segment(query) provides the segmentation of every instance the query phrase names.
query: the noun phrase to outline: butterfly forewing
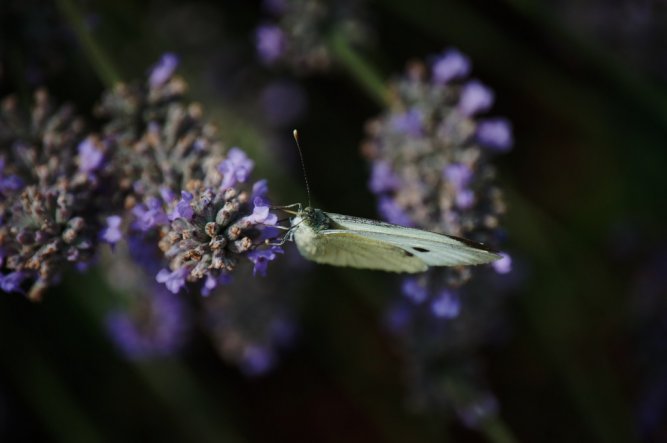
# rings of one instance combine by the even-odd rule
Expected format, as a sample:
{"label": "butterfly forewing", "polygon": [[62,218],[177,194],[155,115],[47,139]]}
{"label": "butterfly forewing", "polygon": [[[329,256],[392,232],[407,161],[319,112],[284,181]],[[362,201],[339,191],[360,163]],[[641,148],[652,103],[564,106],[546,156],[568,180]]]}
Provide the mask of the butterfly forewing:
{"label": "butterfly forewing", "polygon": [[322,234],[326,236],[329,231],[338,232],[347,230],[368,241],[391,245],[417,257],[428,266],[452,266],[482,264],[491,262],[500,258],[498,254],[489,250],[482,245],[462,239],[426,231],[409,228],[378,221],[331,213],[325,213],[334,223],[334,228],[342,228],[322,231]]}

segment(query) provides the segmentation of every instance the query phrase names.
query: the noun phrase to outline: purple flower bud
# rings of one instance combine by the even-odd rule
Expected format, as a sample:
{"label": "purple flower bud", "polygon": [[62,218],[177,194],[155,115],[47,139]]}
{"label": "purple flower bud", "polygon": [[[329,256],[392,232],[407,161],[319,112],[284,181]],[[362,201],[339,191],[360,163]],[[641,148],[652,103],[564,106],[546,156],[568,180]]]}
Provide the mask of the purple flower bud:
{"label": "purple flower bud", "polygon": [[262,179],[253,184],[251,197],[254,202],[258,198],[264,200],[268,191],[268,182],[266,179]]}
{"label": "purple flower bud", "polygon": [[0,289],[5,292],[18,292],[22,293],[24,292],[21,287],[21,284],[30,276],[26,273],[21,271],[17,271],[4,275],[0,275]]}
{"label": "purple flower bud", "polygon": [[513,140],[511,124],[507,119],[501,118],[496,118],[479,121],[476,132],[477,141],[485,147],[502,152],[508,151],[513,146]]}
{"label": "purple flower bud", "polygon": [[412,108],[401,114],[391,117],[390,125],[395,131],[407,135],[417,137],[423,135],[423,114],[418,108]]}
{"label": "purple flower bud", "polygon": [[165,83],[173,74],[179,63],[179,57],[172,53],[165,53],[155,65],[151,69],[148,82],[151,88],[157,88]]}
{"label": "purple flower bud", "polygon": [[466,165],[459,163],[453,163],[446,166],[443,171],[443,175],[449,182],[453,186],[458,190],[466,188],[470,182],[473,175],[472,170]]}
{"label": "purple flower bud", "polygon": [[82,172],[91,173],[98,169],[102,164],[104,154],[96,145],[95,141],[91,136],[79,143],[78,148],[79,164],[79,168]]}
{"label": "purple flower bud", "polygon": [[172,272],[166,269],[160,270],[156,276],[156,281],[159,283],[164,283],[168,290],[176,295],[180,290],[181,288],[185,286],[186,282],[186,278],[189,272],[186,268],[182,268]]}
{"label": "purple flower bud", "polygon": [[492,265],[496,272],[500,274],[506,274],[512,271],[512,260],[510,255],[506,253],[502,252],[500,254],[502,258],[492,263]]}
{"label": "purple flower bud", "polygon": [[460,306],[461,308],[460,300],[457,294],[449,290],[445,289],[431,302],[431,310],[436,317],[448,319],[454,318],[458,316],[460,312]]}
{"label": "purple flower bud", "polygon": [[277,221],[277,215],[273,213],[270,213],[270,207],[264,203],[261,198],[257,197],[254,201],[254,208],[252,214],[243,218],[243,219],[252,223],[261,225],[270,226],[275,225]]}
{"label": "purple flower bud", "polygon": [[264,63],[271,64],[275,63],[284,53],[286,41],[283,31],[279,27],[271,25],[261,25],[256,30],[255,34],[256,46],[259,57]]}
{"label": "purple flower bud", "polygon": [[271,350],[261,346],[255,345],[251,345],[246,348],[243,355],[242,368],[247,375],[256,376],[266,373],[273,366],[275,358]]}
{"label": "purple flower bud", "polygon": [[494,101],[494,94],[492,90],[478,81],[474,80],[469,82],[462,88],[460,100],[458,106],[459,110],[463,115],[471,117],[478,113],[488,110],[492,105]]}
{"label": "purple flower bud", "polygon": [[268,263],[276,258],[277,254],[281,254],[285,252],[279,247],[277,246],[273,246],[266,249],[256,249],[249,252],[247,256],[250,261],[254,263],[253,274],[255,277],[258,274],[264,277],[267,271]]}
{"label": "purple flower bud", "polygon": [[416,278],[407,278],[403,280],[402,287],[402,291],[404,295],[415,303],[419,304],[425,301],[428,297],[428,292],[426,287]]}
{"label": "purple flower bud", "polygon": [[181,191],[181,200],[177,204],[173,211],[169,214],[168,219],[172,221],[178,218],[182,218],[187,220],[191,220],[194,214],[194,211],[191,205],[193,199],[193,195],[186,191]]}
{"label": "purple flower bud", "polygon": [[380,193],[394,190],[400,187],[400,182],[392,170],[388,161],[379,161],[372,164],[371,178],[369,184],[371,191],[375,193]]}
{"label": "purple flower bud", "polygon": [[226,159],[222,161],[218,167],[218,171],[222,174],[223,177],[221,185],[221,189],[225,189],[233,186],[238,182],[243,183],[246,181],[254,166],[254,162],[248,158],[244,151],[236,147],[232,147],[229,151]]}
{"label": "purple flower bud", "polygon": [[169,221],[169,220],[163,209],[162,204],[158,198],[150,198],[146,204],[137,204],[132,210],[135,220],[133,226],[137,229],[143,232],[147,232],[157,226],[166,225]]}
{"label": "purple flower bud", "polygon": [[403,226],[413,226],[413,223],[411,219],[397,203],[392,198],[385,196],[379,197],[378,206],[378,211],[384,219],[391,223]]}
{"label": "purple flower bud", "polygon": [[465,77],[470,73],[471,65],[469,58],[456,49],[452,48],[452,49],[447,50],[440,56],[436,58],[432,66],[432,76],[435,82],[443,84],[457,78],[461,78]]}
{"label": "purple flower bud", "polygon": [[120,227],[121,227],[122,219],[120,216],[114,215],[106,218],[107,226],[108,227],[104,228],[101,234],[102,239],[113,247],[116,243],[122,239],[122,233]]}

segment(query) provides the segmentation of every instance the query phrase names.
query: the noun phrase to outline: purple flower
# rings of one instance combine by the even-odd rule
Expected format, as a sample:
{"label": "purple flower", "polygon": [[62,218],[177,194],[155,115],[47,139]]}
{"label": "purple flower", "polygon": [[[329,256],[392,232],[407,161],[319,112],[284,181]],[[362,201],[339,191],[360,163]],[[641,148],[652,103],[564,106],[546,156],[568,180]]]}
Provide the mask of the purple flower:
{"label": "purple flower", "polygon": [[117,242],[122,239],[122,233],[120,227],[121,227],[122,219],[120,216],[114,215],[106,218],[107,227],[102,230],[101,236],[104,241],[110,244],[113,248]]}
{"label": "purple flower", "polygon": [[253,272],[253,276],[255,276],[259,273],[262,277],[266,276],[267,269],[268,263],[276,258],[279,253],[281,254],[285,252],[279,247],[277,246],[273,246],[266,249],[256,249],[248,253],[247,256],[254,264]]}
{"label": "purple flower", "polygon": [[256,30],[255,34],[256,46],[259,57],[264,63],[271,64],[277,61],[282,55],[284,53],[286,41],[284,33],[279,27],[271,25],[261,25]]}
{"label": "purple flower", "polygon": [[391,223],[403,226],[413,226],[413,221],[395,201],[395,200],[387,196],[380,196],[378,203],[378,211],[384,219]]}
{"label": "purple flower", "polygon": [[473,175],[472,170],[466,165],[459,163],[453,163],[446,166],[443,171],[443,176],[454,186],[456,190],[460,190],[466,188],[470,182]]}
{"label": "purple flower", "polygon": [[371,178],[369,184],[371,191],[375,193],[380,193],[394,190],[400,187],[400,182],[392,170],[388,161],[379,161],[372,164]]}
{"label": "purple flower", "polygon": [[479,121],[476,132],[477,141],[484,146],[501,152],[509,151],[513,144],[513,140],[511,124],[507,119],[501,118],[496,118]]}
{"label": "purple flower", "polygon": [[264,202],[261,198],[257,197],[254,201],[254,208],[252,214],[243,218],[243,219],[252,223],[261,225],[270,226],[275,225],[277,221],[277,215],[270,212],[270,207],[264,203]]}
{"label": "purple flower", "polygon": [[494,99],[494,95],[490,88],[486,87],[481,82],[474,80],[467,83],[462,89],[458,107],[461,113],[467,116],[471,117],[478,113],[486,111],[492,106]]}
{"label": "purple flower", "polygon": [[469,58],[456,49],[450,49],[446,51],[434,61],[432,68],[432,75],[435,82],[444,84],[456,78],[461,78],[466,76],[470,73],[471,66]]}
{"label": "purple flower", "polygon": [[146,204],[137,204],[132,210],[132,212],[135,217],[134,227],[140,231],[145,232],[150,230],[157,226],[165,225],[170,221],[164,211],[162,203],[158,198],[150,198]]}
{"label": "purple flower", "polygon": [[295,82],[281,80],[273,82],[261,91],[261,103],[264,114],[269,124],[273,126],[285,126],[290,124],[301,117],[306,109],[307,105],[307,99],[303,89],[300,85]]}
{"label": "purple flower", "polygon": [[220,276],[216,277],[210,274],[208,274],[205,282],[201,290],[201,294],[204,296],[209,296],[214,289],[220,285],[225,285],[230,283],[232,279],[230,274],[221,274]]}
{"label": "purple flower", "polygon": [[172,272],[166,269],[161,269],[156,276],[156,281],[159,283],[164,283],[168,290],[176,295],[180,290],[181,288],[185,286],[186,282],[186,278],[189,272],[186,268],[182,268]]}
{"label": "purple flower", "polygon": [[169,355],[177,351],[183,344],[188,327],[184,303],[177,295],[158,289],[153,293],[137,301],[134,308],[137,312],[113,311],[107,315],[106,327],[110,337],[116,346],[128,357],[132,359],[142,359]]}
{"label": "purple flower", "polygon": [[264,200],[266,195],[268,192],[268,182],[266,179],[262,179],[253,184],[251,197],[254,201],[258,198]]}
{"label": "purple flower", "polygon": [[416,278],[407,278],[403,280],[402,287],[402,291],[405,296],[414,302],[418,304],[424,302],[428,297],[428,292],[426,287]]}
{"label": "purple flower", "polygon": [[412,108],[401,114],[391,117],[390,125],[394,130],[405,135],[418,137],[422,135],[423,131],[423,114],[418,108]]}
{"label": "purple flower", "polygon": [[186,191],[181,191],[181,200],[177,204],[173,211],[169,214],[168,219],[172,221],[178,218],[182,218],[187,220],[191,220],[194,214],[194,211],[191,205],[193,198],[193,194]]}
{"label": "purple flower", "polygon": [[492,265],[496,272],[500,274],[506,274],[512,271],[512,260],[510,255],[506,253],[502,252],[500,254],[502,258],[492,263]]}
{"label": "purple flower", "polygon": [[431,302],[431,310],[436,317],[449,319],[457,317],[460,312],[461,304],[458,295],[450,290],[445,289]]}
{"label": "purple flower", "polygon": [[460,209],[469,209],[473,207],[475,202],[475,194],[472,190],[468,189],[460,189],[456,194],[456,200],[455,198],[456,206]]}
{"label": "purple flower", "polygon": [[24,292],[21,287],[22,282],[30,276],[26,273],[21,271],[17,271],[4,275],[0,275],[0,289],[5,292],[19,292],[23,293]]}
{"label": "purple flower", "polygon": [[157,88],[164,84],[173,74],[179,63],[179,57],[172,53],[165,53],[155,65],[151,69],[148,82],[151,88]]}
{"label": "purple flower", "polygon": [[226,159],[222,161],[218,167],[218,171],[222,174],[223,177],[221,185],[221,189],[229,188],[233,186],[238,182],[242,183],[246,181],[254,166],[254,162],[248,158],[244,151],[236,147],[232,147],[229,151]]}
{"label": "purple flower", "polygon": [[79,168],[82,172],[90,173],[98,169],[102,164],[104,154],[96,145],[95,141],[92,137],[88,137],[78,144]]}
{"label": "purple flower", "polygon": [[272,351],[266,347],[255,345],[251,345],[246,348],[243,353],[241,365],[242,369],[247,375],[256,376],[266,373],[273,366],[275,358]]}

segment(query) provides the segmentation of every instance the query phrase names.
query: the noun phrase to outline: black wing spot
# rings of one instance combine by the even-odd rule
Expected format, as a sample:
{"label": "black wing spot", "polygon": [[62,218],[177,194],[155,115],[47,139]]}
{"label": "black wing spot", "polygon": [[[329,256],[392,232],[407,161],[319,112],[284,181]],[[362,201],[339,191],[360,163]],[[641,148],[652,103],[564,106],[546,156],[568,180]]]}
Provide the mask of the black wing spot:
{"label": "black wing spot", "polygon": [[424,248],[418,247],[413,247],[414,250],[418,252],[424,252],[422,253],[430,252],[429,250]]}
{"label": "black wing spot", "polygon": [[409,257],[413,257],[415,255],[410,252],[405,250],[403,251],[405,255]]}

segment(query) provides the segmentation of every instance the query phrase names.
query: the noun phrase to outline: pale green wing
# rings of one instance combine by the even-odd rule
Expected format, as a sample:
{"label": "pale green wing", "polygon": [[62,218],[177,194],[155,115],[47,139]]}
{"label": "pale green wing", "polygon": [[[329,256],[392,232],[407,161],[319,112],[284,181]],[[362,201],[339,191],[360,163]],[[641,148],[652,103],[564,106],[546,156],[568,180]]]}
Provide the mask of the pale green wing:
{"label": "pale green wing", "polygon": [[302,246],[297,242],[300,252],[305,257],[318,263],[367,269],[382,270],[392,272],[416,273],[425,271],[429,268],[423,260],[399,247],[345,230],[326,230],[317,233],[316,251],[310,251]]}
{"label": "pale green wing", "polygon": [[451,266],[485,264],[501,258],[499,254],[489,250],[483,245],[463,239],[422,230],[404,227],[374,220],[360,218],[337,214],[326,213],[340,229],[326,230],[319,234],[326,236],[330,232],[336,232],[340,230],[348,230],[366,239],[392,245],[418,257],[429,266]]}

